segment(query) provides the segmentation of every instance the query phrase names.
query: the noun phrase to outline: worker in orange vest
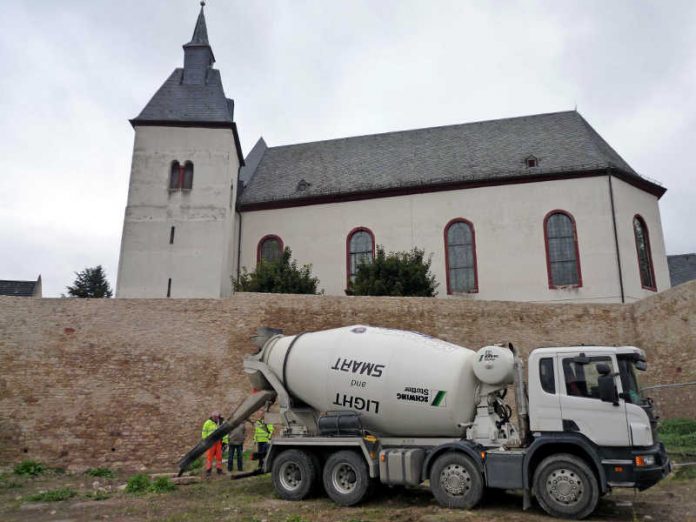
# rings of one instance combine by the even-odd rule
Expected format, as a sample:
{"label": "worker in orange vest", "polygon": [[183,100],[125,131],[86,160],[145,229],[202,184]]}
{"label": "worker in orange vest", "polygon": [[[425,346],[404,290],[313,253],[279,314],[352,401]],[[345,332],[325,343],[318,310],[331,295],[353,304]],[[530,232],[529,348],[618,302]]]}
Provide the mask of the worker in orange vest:
{"label": "worker in orange vest", "polygon": [[[210,476],[212,471],[212,466],[213,460],[216,460],[217,474],[223,474],[222,461],[222,440],[218,440],[207,450],[206,457],[206,476]],[[218,411],[214,411],[211,415],[210,418],[205,421],[202,428],[202,439],[206,439],[210,435],[219,427],[222,422],[221,416]]]}

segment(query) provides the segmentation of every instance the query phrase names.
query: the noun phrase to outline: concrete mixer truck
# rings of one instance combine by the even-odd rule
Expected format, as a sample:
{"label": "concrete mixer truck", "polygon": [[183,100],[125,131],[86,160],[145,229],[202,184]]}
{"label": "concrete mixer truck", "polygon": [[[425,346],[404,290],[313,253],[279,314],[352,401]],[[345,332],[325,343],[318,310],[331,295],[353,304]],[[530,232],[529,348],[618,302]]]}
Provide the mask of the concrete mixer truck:
{"label": "concrete mixer truck", "polygon": [[[267,330],[257,338],[259,350],[245,359],[244,366],[254,392],[220,428],[179,462],[181,471],[216,440],[260,408],[277,400],[282,424],[265,457],[264,471],[270,472],[276,492],[284,500],[302,500],[321,487],[339,505],[350,506],[364,501],[376,484],[417,486],[427,481],[436,501],[447,507],[472,508],[480,502],[485,488],[523,491],[523,509],[529,508],[533,497],[551,516],[580,519],[593,512],[600,497],[616,487],[647,489],[672,471],[664,446],[658,442],[651,401],[641,398],[636,372],[646,370],[645,352],[635,347],[579,346],[535,349],[529,354],[527,382],[523,375],[523,364],[512,345],[488,345],[476,351],[413,332],[358,325],[285,337],[279,331]],[[515,395],[515,416],[506,395],[510,388]]]}

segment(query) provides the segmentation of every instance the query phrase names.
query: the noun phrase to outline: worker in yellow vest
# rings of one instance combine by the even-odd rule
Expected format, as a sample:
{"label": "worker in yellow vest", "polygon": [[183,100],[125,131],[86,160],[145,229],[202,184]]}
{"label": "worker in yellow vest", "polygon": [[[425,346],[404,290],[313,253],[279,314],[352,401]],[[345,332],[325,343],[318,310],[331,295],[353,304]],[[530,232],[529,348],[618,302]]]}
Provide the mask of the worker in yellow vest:
{"label": "worker in yellow vest", "polygon": [[[222,459],[222,440],[218,440],[209,448],[206,454],[206,476],[211,476],[213,461],[216,461],[217,474],[223,474]],[[206,439],[210,435],[222,424],[222,418],[219,412],[215,411],[211,414],[210,418],[205,421],[202,428],[202,439]]]}
{"label": "worker in yellow vest", "polygon": [[263,467],[264,458],[267,452],[268,445],[274,430],[273,424],[263,422],[263,416],[255,422],[254,429],[254,441],[257,445],[257,452],[259,464],[259,469]]}

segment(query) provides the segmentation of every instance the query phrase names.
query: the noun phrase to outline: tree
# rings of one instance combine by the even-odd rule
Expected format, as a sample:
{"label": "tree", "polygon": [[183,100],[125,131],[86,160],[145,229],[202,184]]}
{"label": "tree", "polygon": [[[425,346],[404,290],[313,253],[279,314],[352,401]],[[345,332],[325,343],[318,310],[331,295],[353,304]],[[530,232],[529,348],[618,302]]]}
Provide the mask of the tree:
{"label": "tree", "polygon": [[280,259],[276,261],[260,261],[254,272],[249,273],[243,268],[242,273],[234,285],[235,291],[248,292],[306,294],[317,294],[318,278],[312,276],[311,270],[312,266],[308,264],[298,268],[297,262],[291,259],[292,253],[290,248],[286,247]]}
{"label": "tree", "polygon": [[76,278],[72,286],[67,287],[68,294],[73,297],[84,298],[110,298],[113,294],[109,283],[106,278],[106,275],[101,265],[91,268],[86,268],[80,272],[75,272]]}
{"label": "tree", "polygon": [[375,259],[370,263],[363,263],[359,265],[355,278],[348,286],[346,290],[346,295],[401,296],[410,296],[433,297],[436,293],[437,284],[435,280],[435,276],[430,273],[431,257],[425,259],[424,250],[415,248],[408,252],[391,252],[386,255],[383,246],[377,246]]}

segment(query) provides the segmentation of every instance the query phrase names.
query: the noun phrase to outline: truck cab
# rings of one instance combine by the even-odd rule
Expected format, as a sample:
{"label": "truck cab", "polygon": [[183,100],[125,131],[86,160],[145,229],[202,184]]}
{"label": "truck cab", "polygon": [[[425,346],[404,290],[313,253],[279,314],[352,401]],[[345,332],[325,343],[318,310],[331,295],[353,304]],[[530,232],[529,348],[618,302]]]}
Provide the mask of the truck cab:
{"label": "truck cab", "polygon": [[652,403],[640,395],[638,374],[647,369],[645,353],[639,348],[627,346],[617,347],[581,346],[536,349],[529,356],[528,371],[529,423],[533,441],[529,449],[561,439],[574,439],[592,449],[604,487],[635,487],[642,490],[652,486],[664,476],[669,464],[663,445],[657,442],[655,418]]}

